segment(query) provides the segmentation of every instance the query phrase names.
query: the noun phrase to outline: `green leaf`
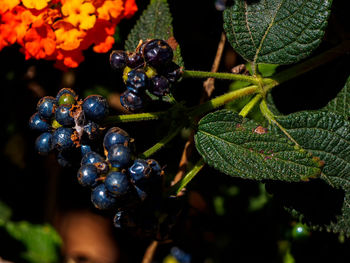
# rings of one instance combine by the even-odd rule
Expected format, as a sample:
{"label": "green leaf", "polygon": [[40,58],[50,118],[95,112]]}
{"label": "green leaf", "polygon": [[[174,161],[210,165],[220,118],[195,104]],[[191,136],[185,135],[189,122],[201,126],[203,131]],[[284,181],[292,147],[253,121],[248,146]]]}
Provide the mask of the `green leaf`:
{"label": "green leaf", "polygon": [[[275,118],[298,143],[302,148],[310,152],[315,156],[319,157],[324,163],[324,165],[321,178],[333,187],[346,189],[350,189],[350,122],[346,120],[341,116],[331,112],[315,111],[306,111],[302,112],[294,113],[287,116],[280,116]],[[281,133],[277,127],[273,127],[274,130]]]}
{"label": "green leaf", "polygon": [[37,225],[31,224],[25,221],[19,222],[8,222],[5,224],[5,228],[10,235],[15,239],[23,243],[27,250],[21,255],[25,259],[30,262],[37,263],[53,263],[59,261],[59,256],[58,249],[62,242],[59,236],[53,228],[49,225]]}
{"label": "green leaf", "polygon": [[332,1],[330,0],[257,0],[253,1],[241,0],[236,0],[233,6],[224,11],[224,28],[227,34],[228,41],[239,54],[247,60],[254,63],[287,64],[294,63],[310,55],[313,50],[318,47],[323,37],[330,11]]}
{"label": "green leaf", "polygon": [[199,126],[195,138],[196,148],[208,164],[226,174],[243,178],[259,180],[268,179],[288,181],[297,181],[306,180],[320,175],[320,163],[304,151],[298,150],[289,140],[284,137],[268,131],[254,122],[243,118],[236,113],[226,110],[221,110],[207,115],[199,122]]}
{"label": "green leaf", "polygon": [[349,117],[350,115],[350,75],[343,89],[338,93],[337,97],[328,103],[324,109],[336,113],[345,117]]}
{"label": "green leaf", "polygon": [[[152,0],[146,10],[144,11],[134,27],[131,31],[125,43],[125,49],[131,51],[135,50],[140,40],[155,39],[171,40],[171,39],[175,40],[173,33],[172,18],[167,1],[165,0]],[[174,52],[174,62],[180,66],[183,66],[183,60],[182,60],[180,47],[177,43]]]}

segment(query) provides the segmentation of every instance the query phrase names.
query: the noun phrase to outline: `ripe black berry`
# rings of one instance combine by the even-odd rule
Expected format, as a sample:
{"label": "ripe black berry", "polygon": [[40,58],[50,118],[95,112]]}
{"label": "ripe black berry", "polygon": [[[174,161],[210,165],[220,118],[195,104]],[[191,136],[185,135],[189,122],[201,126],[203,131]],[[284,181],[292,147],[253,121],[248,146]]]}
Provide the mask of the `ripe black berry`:
{"label": "ripe black berry", "polygon": [[131,68],[136,68],[144,64],[144,61],[142,57],[139,53],[135,52],[131,52],[133,53],[128,53],[127,56],[126,61],[126,65]]}
{"label": "ripe black berry", "polygon": [[168,65],[172,60],[173,58],[173,51],[166,41],[158,39],[154,39],[146,43],[141,52],[146,62],[147,63],[152,66],[156,68],[160,68],[160,67]]}
{"label": "ripe black berry", "polygon": [[121,105],[125,108],[130,111],[137,111],[142,109],[144,105],[143,98],[140,98],[142,97],[136,95],[129,90],[127,90],[121,95],[120,99]]}
{"label": "ripe black berry", "polygon": [[148,86],[148,78],[144,70],[142,69],[135,69],[137,70],[133,70],[128,73],[128,77],[126,81],[127,89],[134,93],[136,95],[142,95]]}
{"label": "ripe black berry", "polygon": [[157,75],[158,76],[154,76],[151,80],[151,83],[149,91],[153,94],[159,97],[161,97],[166,95],[170,93],[169,84],[169,83],[168,79],[163,76]]}
{"label": "ripe black berry", "polygon": [[127,55],[125,51],[119,50],[114,50],[110,55],[110,59],[109,59],[112,69],[117,70],[122,70],[125,68],[126,64]]}
{"label": "ripe black berry", "polygon": [[89,119],[98,122],[102,120],[107,116],[109,111],[109,107],[106,99],[103,97],[99,95],[91,95],[86,98],[85,99],[82,106],[85,116]]}

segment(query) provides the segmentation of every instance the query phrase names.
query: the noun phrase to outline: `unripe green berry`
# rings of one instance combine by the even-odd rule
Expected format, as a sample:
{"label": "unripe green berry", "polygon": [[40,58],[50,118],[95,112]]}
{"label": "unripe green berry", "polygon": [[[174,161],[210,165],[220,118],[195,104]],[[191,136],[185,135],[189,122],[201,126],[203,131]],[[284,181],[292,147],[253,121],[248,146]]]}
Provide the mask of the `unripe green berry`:
{"label": "unripe green berry", "polygon": [[67,93],[66,93],[62,95],[61,95],[58,102],[59,105],[68,104],[75,104],[76,100],[75,99],[71,94]]}

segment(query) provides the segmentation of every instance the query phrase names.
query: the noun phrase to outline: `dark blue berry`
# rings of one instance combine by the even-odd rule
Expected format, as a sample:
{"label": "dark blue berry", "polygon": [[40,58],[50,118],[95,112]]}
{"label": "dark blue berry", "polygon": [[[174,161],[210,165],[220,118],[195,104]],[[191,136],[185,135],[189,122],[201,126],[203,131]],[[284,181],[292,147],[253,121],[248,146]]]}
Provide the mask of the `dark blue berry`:
{"label": "dark blue berry", "polygon": [[116,144],[116,145],[111,146],[108,152],[108,159],[111,164],[112,167],[120,168],[124,168],[127,167],[130,162],[131,158],[131,153],[130,148],[120,144]]}
{"label": "dark blue berry", "polygon": [[85,116],[89,119],[93,121],[98,122],[102,120],[107,116],[109,111],[109,107],[106,99],[103,97],[99,95],[91,95],[86,98],[85,99],[82,106]]}
{"label": "dark blue berry", "polygon": [[83,157],[81,161],[81,166],[85,165],[86,164],[93,164],[101,162],[105,161],[104,160],[104,158],[99,154],[93,151],[89,151],[91,152],[86,153]]}
{"label": "dark blue berry", "polygon": [[52,141],[53,147],[60,151],[73,147],[74,143],[72,139],[73,132],[73,128],[59,127],[53,133]]}
{"label": "dark blue berry", "polygon": [[77,98],[77,96],[74,90],[73,90],[69,88],[62,88],[57,94],[56,99],[57,103],[59,102],[60,98],[63,94],[69,94],[75,98]]}
{"label": "dark blue berry", "polygon": [[125,68],[126,64],[127,55],[125,51],[121,50],[114,50],[110,55],[109,61],[110,61],[111,68],[115,70],[122,70]]}
{"label": "dark blue berry", "polygon": [[133,165],[129,167],[129,174],[133,183],[138,184],[136,183],[149,177],[151,173],[151,169],[147,161],[143,159],[136,159],[133,164]]}
{"label": "dark blue berry", "polygon": [[41,155],[46,155],[53,149],[52,146],[52,134],[48,132],[44,132],[46,133],[43,133],[36,139],[35,144],[35,148],[37,152]]}
{"label": "dark blue berry", "polygon": [[53,115],[55,111],[56,105],[56,100],[55,98],[50,96],[47,96],[40,99],[37,105],[37,110],[41,118],[46,120],[50,120]]}
{"label": "dark blue berry", "polygon": [[117,202],[116,198],[108,194],[108,192],[104,184],[102,183],[92,190],[91,196],[91,200],[94,205],[97,209],[105,210],[113,208],[116,206]]}
{"label": "dark blue berry", "polygon": [[127,53],[126,64],[127,66],[131,68],[136,68],[144,64],[144,61],[142,57],[139,53],[135,52],[133,52],[128,54]]}
{"label": "dark blue berry", "polygon": [[104,183],[108,191],[112,196],[116,197],[120,197],[124,196],[128,193],[130,184],[127,176],[125,173],[114,171],[110,171],[107,175]]}
{"label": "dark blue berry", "polygon": [[120,99],[121,105],[126,109],[133,112],[136,111],[141,110],[144,106],[143,98],[140,98],[142,97],[136,95],[129,90],[127,90],[121,95]]}
{"label": "dark blue berry", "polygon": [[70,110],[72,106],[73,105],[66,104],[65,105],[61,105],[56,109],[55,116],[56,121],[60,124],[64,126],[73,126],[75,122],[74,123],[74,119],[71,115],[71,111]]}
{"label": "dark blue berry", "polygon": [[77,174],[78,183],[85,187],[88,187],[93,188],[97,186],[99,181],[95,180],[99,178],[99,174],[97,168],[92,164],[88,164],[81,166]]}
{"label": "dark blue berry", "polygon": [[130,137],[128,133],[122,129],[118,127],[111,127],[107,132],[104,137],[103,144],[104,148],[108,151],[112,145],[118,144],[122,144],[123,145],[128,146],[130,139]]}
{"label": "dark blue berry", "polygon": [[190,263],[191,261],[191,255],[185,252],[177,247],[173,247],[171,250],[171,254],[176,258],[179,263]]}
{"label": "dark blue berry", "polygon": [[146,43],[141,52],[142,52],[144,59],[146,63],[156,68],[160,68],[160,67],[168,65],[172,61],[173,57],[173,51],[166,41],[158,39],[154,39]]}
{"label": "dark blue berry", "polygon": [[30,119],[29,122],[29,126],[31,129],[40,131],[44,132],[49,131],[51,127],[50,126],[48,122],[40,118],[40,116],[38,112],[34,114],[33,114]]}
{"label": "dark blue berry", "polygon": [[152,176],[161,176],[163,172],[163,170],[157,161],[153,159],[147,159],[147,161],[149,165],[150,169],[151,167],[151,172]]}
{"label": "dark blue berry", "polygon": [[147,76],[144,70],[142,69],[136,69],[129,72],[128,75],[126,83],[127,89],[137,95],[142,95],[148,86],[149,81]]}
{"label": "dark blue berry", "polygon": [[87,145],[81,145],[81,149],[80,147],[81,151],[81,156],[83,156],[88,153],[92,151],[91,146]]}
{"label": "dark blue berry", "polygon": [[155,76],[151,79],[151,81],[149,91],[154,95],[160,97],[164,96],[170,93],[170,91],[169,87],[170,87],[168,79],[166,77],[159,75]]}

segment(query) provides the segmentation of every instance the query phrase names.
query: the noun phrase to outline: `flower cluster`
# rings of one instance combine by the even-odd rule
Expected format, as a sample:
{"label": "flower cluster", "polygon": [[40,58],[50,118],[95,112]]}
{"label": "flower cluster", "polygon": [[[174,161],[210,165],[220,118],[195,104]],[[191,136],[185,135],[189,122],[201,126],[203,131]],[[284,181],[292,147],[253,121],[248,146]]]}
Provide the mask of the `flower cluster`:
{"label": "flower cluster", "polygon": [[21,50],[25,55],[26,59],[34,58],[39,59],[56,60],[56,67],[77,67],[84,59],[82,51],[92,46],[94,51],[98,53],[104,53],[110,50],[114,42],[113,36],[115,32],[115,28],[121,19],[131,17],[137,10],[135,0],[2,0],[0,3],[0,50],[9,45],[17,43],[21,46]]}

